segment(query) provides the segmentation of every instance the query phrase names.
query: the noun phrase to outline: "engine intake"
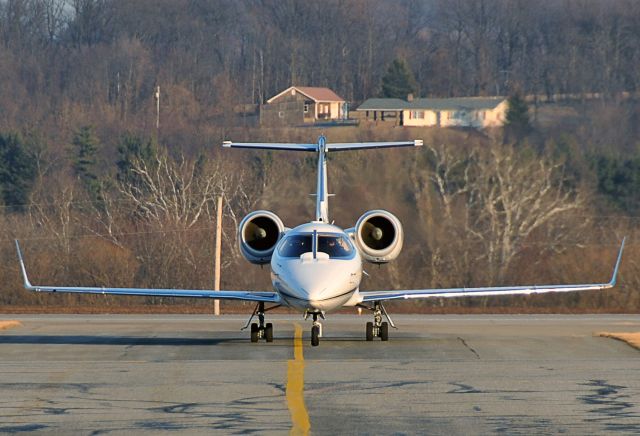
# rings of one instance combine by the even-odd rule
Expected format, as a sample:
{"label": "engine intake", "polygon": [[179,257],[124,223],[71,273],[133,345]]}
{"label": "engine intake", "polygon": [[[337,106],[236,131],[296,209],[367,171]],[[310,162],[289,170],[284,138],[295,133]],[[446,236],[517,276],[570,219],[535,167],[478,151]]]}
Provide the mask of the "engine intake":
{"label": "engine intake", "polygon": [[403,243],[403,231],[401,223],[394,215],[387,211],[383,210],[373,210],[365,213],[358,220],[354,229],[355,242],[363,257],[366,261],[377,264],[386,263],[397,258],[401,251]]}
{"label": "engine intake", "polygon": [[238,231],[240,250],[245,259],[254,264],[265,264],[270,262],[272,254],[277,243],[283,235],[285,228],[280,218],[272,212],[263,210],[250,212],[241,222]]}

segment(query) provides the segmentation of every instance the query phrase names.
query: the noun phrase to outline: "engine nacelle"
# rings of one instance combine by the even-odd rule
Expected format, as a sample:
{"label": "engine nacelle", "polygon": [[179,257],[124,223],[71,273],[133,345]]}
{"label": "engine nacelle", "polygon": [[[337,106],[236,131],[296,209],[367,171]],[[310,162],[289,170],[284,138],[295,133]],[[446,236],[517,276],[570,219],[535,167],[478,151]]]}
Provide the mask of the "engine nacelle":
{"label": "engine nacelle", "polygon": [[265,264],[269,263],[276,245],[284,233],[285,228],[280,218],[273,212],[262,210],[252,212],[243,218],[238,229],[238,238],[241,252],[245,259],[254,264]]}
{"label": "engine nacelle", "polygon": [[403,231],[401,223],[394,215],[387,211],[383,210],[373,210],[367,212],[359,218],[354,229],[354,236],[355,242],[363,258],[369,262],[379,264],[389,262],[397,258],[401,251],[403,244]]}

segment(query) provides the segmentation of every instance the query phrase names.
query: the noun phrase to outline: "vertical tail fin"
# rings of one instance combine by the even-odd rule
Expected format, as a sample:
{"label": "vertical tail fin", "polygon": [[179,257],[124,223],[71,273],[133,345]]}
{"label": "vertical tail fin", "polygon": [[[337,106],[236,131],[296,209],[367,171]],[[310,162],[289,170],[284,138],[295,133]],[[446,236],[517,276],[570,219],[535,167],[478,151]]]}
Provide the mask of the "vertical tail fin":
{"label": "vertical tail fin", "polygon": [[316,221],[329,222],[328,209],[328,184],[326,158],[326,149],[327,145],[325,136],[321,135],[318,139],[317,149],[318,151],[318,161],[316,199]]}

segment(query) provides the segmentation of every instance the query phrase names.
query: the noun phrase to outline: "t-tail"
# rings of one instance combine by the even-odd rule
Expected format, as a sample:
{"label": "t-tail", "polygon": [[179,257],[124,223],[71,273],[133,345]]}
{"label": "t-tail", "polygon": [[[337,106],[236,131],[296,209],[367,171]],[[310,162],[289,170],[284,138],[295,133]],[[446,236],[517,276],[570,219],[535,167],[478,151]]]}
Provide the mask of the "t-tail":
{"label": "t-tail", "polygon": [[313,144],[281,143],[240,143],[228,141],[223,142],[223,147],[257,149],[296,151],[316,152],[318,156],[318,167],[316,197],[316,221],[323,222],[329,222],[328,201],[329,196],[328,189],[327,166],[326,157],[329,152],[342,151],[377,148],[411,147],[422,146],[424,141],[419,140],[392,142],[374,142],[352,143],[328,143],[325,136],[321,135],[318,139],[317,143]]}

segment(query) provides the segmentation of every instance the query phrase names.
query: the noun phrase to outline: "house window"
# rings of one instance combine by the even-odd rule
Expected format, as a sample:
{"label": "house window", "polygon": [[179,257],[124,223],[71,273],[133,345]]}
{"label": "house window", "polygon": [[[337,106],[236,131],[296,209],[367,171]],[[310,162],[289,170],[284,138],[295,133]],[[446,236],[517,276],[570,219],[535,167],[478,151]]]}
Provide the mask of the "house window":
{"label": "house window", "polygon": [[412,111],[411,114],[412,118],[417,119],[424,119],[425,115],[424,116],[424,111]]}
{"label": "house window", "polygon": [[284,118],[284,113],[283,111],[279,111],[278,113],[278,117],[280,118]]}
{"label": "house window", "polygon": [[304,104],[303,111],[306,115],[309,111],[309,104]]}
{"label": "house window", "polygon": [[318,114],[319,118],[325,118],[325,119],[330,117],[330,104],[328,103],[322,103],[318,105]]}

